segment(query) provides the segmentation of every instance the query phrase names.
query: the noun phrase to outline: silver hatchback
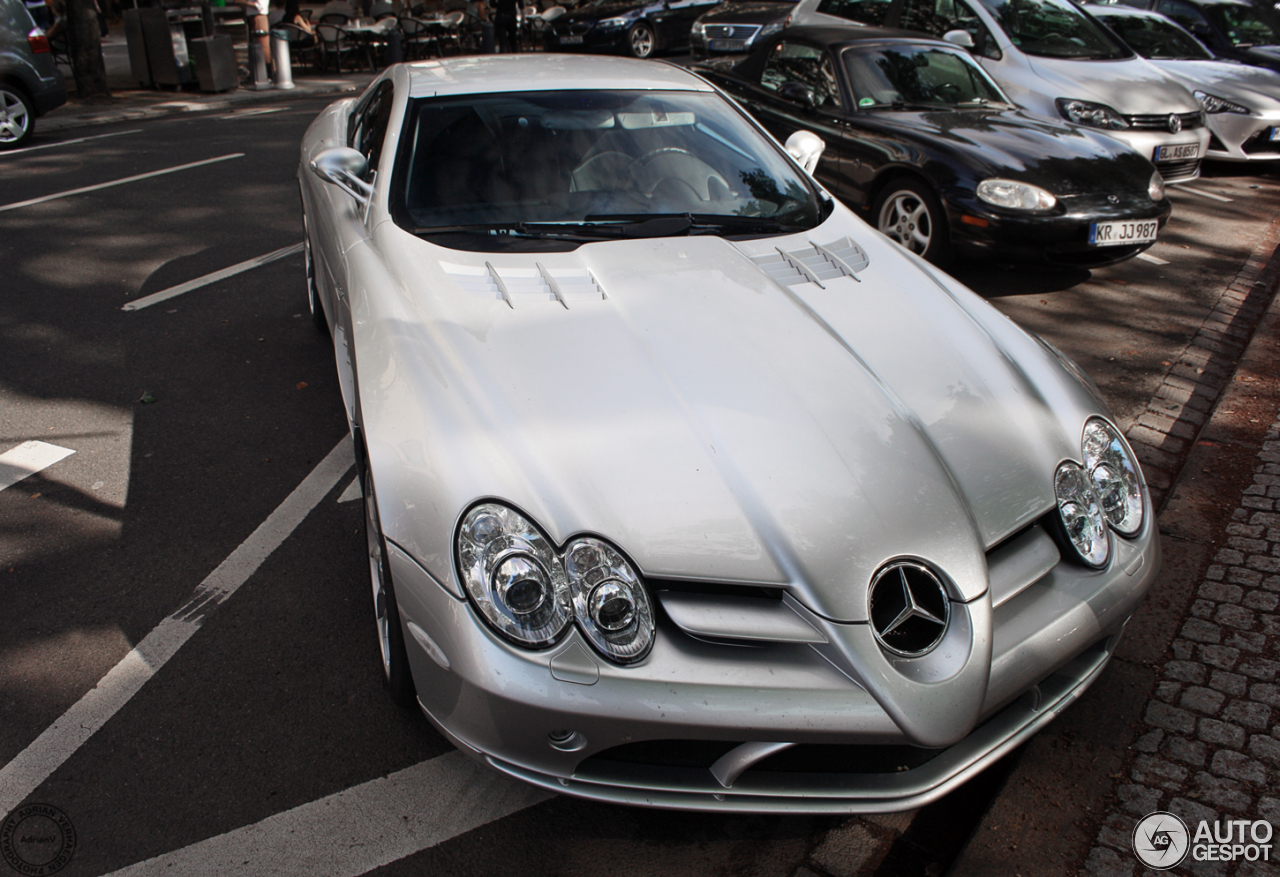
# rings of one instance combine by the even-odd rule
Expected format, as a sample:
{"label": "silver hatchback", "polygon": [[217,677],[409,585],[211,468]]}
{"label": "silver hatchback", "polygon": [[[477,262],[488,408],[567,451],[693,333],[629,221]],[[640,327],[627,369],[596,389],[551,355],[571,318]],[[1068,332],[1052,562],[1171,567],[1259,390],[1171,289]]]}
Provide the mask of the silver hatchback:
{"label": "silver hatchback", "polygon": [[64,78],[54,62],[47,37],[37,25],[21,0],[0,0],[0,150],[17,148],[25,144],[33,134],[36,118],[66,102],[68,93]]}

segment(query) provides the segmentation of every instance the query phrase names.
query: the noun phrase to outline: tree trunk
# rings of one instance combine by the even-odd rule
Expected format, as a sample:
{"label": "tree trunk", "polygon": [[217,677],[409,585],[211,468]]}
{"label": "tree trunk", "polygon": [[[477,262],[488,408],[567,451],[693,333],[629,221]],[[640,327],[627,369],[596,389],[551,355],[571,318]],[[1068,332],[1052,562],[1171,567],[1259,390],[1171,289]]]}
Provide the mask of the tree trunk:
{"label": "tree trunk", "polygon": [[83,98],[110,94],[106,78],[96,9],[92,0],[66,0],[66,11],[71,65],[78,96]]}

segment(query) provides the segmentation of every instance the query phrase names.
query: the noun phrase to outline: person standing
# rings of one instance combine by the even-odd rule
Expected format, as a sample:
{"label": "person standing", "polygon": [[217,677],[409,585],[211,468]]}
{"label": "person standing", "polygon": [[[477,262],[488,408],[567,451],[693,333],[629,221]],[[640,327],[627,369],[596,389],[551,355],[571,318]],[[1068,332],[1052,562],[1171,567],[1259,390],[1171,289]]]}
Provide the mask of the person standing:
{"label": "person standing", "polygon": [[520,52],[519,35],[519,0],[494,0],[494,22],[498,44],[498,52]]}

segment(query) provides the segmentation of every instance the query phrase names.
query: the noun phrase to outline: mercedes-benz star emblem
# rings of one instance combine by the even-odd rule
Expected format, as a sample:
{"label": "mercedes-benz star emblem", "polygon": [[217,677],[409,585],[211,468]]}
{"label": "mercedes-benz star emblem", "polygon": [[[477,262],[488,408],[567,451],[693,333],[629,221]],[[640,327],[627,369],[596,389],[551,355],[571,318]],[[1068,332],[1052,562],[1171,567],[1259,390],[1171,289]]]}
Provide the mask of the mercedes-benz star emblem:
{"label": "mercedes-benz star emblem", "polygon": [[869,590],[869,614],[874,635],[883,648],[897,655],[905,657],[920,657],[935,648],[945,635],[950,620],[950,604],[945,587],[936,575],[922,564],[904,561],[888,564],[874,577]]}
{"label": "mercedes-benz star emblem", "polygon": [[1182,129],[1182,122],[1179,116],[1171,113],[1168,118],[1168,129],[1170,133],[1175,134],[1179,133]]}

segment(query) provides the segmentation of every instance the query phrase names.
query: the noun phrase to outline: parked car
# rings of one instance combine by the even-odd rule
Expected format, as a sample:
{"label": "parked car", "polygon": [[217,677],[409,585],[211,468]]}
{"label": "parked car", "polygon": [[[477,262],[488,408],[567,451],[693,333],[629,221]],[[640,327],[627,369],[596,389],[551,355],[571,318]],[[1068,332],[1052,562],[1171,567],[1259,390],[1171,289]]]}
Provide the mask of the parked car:
{"label": "parked car", "polygon": [[1033,261],[1094,267],[1127,259],[1150,247],[1171,211],[1161,178],[1151,162],[1116,140],[1093,130],[1031,116],[1017,109],[965,51],[951,44],[896,30],[827,26],[788,28],[735,67],[713,62],[695,68],[741,103],[780,140],[808,128],[828,144],[816,174],[828,190],[859,211],[883,233],[928,260],[944,265],[956,251],[994,261]]}
{"label": "parked car", "polygon": [[1280,160],[1280,73],[1265,68],[1217,58],[1188,32],[1164,15],[1123,6],[1091,6],[1089,10],[1145,59],[1192,91],[1205,112],[1210,135],[1206,158],[1233,161]]}
{"label": "parked car", "polygon": [[[1167,183],[1197,178],[1209,138],[1200,106],[1191,93],[1140,58],[1071,0],[893,0],[885,25],[927,33],[969,48],[976,59],[1018,106],[1039,115],[1096,128],[1124,142],[1154,161]],[[842,23],[840,18],[818,11],[824,0],[799,0],[792,16],[792,24]]]}
{"label": "parked car", "polygon": [[1273,22],[1252,5],[1241,0],[1128,0],[1129,5],[1152,10],[1168,16],[1193,34],[1218,56],[1280,71],[1280,33]]}
{"label": "parked car", "polygon": [[[728,0],[702,15],[695,23],[690,36],[691,51],[695,58],[704,59],[718,55],[749,52],[762,40],[777,33],[788,24],[795,6],[795,0]],[[841,17],[853,23],[876,25],[883,24],[892,0],[822,0],[816,11]]]}
{"label": "parked car", "polygon": [[25,145],[33,135],[37,118],[65,103],[69,94],[64,79],[54,62],[47,37],[35,23],[22,0],[0,0],[0,149],[13,149]]}
{"label": "parked car", "polygon": [[1136,459],[1096,390],[1075,365],[955,281],[876,233],[806,175],[822,147],[811,131],[789,138],[795,161],[744,112],[704,80],[675,65],[584,56],[526,54],[451,58],[388,68],[358,97],[335,102],[308,127],[299,156],[309,300],[333,345],[363,493],[378,659],[396,701],[418,707],[460,749],[490,767],[556,792],[605,801],[712,811],[854,812],[914,808],[941,796],[1039,730],[1098,678],[1161,562],[1155,514]]}
{"label": "parked car", "polygon": [[717,0],[590,0],[548,23],[545,33],[546,48],[552,51],[620,51],[637,58],[649,58],[661,52],[686,47],[692,23],[701,14],[716,5]]}

